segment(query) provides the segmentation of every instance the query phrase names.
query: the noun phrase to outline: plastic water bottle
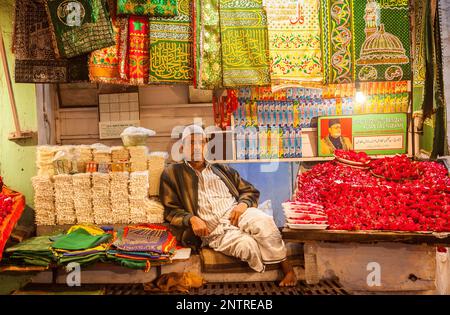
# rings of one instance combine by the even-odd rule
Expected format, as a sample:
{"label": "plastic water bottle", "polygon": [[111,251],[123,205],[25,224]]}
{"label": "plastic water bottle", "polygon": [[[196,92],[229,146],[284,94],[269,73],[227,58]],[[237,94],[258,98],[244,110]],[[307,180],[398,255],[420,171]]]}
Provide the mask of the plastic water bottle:
{"label": "plastic water bottle", "polygon": [[305,276],[307,284],[315,284],[319,283],[320,279],[317,263],[317,249],[316,244],[311,242],[307,242],[304,246],[305,268]]}

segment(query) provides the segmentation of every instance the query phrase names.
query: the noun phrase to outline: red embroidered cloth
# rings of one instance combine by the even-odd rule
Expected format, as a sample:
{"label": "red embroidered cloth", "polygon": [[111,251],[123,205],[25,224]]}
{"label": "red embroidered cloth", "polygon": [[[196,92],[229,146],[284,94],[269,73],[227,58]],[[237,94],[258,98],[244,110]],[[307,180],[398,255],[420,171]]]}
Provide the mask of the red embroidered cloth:
{"label": "red embroidered cloth", "polygon": [[21,194],[10,189],[5,186],[3,186],[0,193],[9,197],[13,198],[12,212],[6,216],[4,220],[0,224],[0,261],[1,261],[4,248],[9,237],[14,227],[20,218],[22,214],[25,207],[25,197]]}

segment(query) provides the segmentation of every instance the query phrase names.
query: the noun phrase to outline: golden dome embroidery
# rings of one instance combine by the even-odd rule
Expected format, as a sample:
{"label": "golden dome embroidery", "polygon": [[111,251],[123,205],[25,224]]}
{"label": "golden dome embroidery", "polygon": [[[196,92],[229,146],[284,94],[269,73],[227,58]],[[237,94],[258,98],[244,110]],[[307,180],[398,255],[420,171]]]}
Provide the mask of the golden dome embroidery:
{"label": "golden dome embroidery", "polygon": [[356,60],[358,64],[365,65],[392,64],[405,64],[409,62],[409,59],[406,55],[406,51],[398,37],[385,31],[384,24],[381,24],[376,32],[368,37],[365,41],[361,49],[360,59]]}
{"label": "golden dome embroidery", "polygon": [[366,6],[364,19],[365,21],[365,30],[366,38],[361,48],[360,58],[357,60],[357,64],[362,65],[398,64],[405,64],[409,63],[409,59],[406,55],[406,51],[404,48],[402,43],[398,37],[386,31],[384,25],[380,23],[381,17],[380,7],[376,0],[368,0]]}

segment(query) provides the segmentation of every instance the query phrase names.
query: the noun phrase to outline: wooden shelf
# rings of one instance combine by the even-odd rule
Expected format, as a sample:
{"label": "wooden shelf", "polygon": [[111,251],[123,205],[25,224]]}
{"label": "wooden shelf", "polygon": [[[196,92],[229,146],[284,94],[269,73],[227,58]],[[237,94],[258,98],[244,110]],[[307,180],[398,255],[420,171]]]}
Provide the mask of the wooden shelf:
{"label": "wooden shelf", "polygon": [[208,161],[213,164],[216,163],[264,163],[287,162],[301,162],[330,161],[334,159],[334,157],[306,157],[302,158],[294,158],[272,159],[263,159],[241,160],[224,160]]}
{"label": "wooden shelf", "polygon": [[[304,157],[302,158],[292,158],[270,159],[260,159],[238,160],[223,160],[209,161],[209,163],[220,163],[222,164],[227,163],[231,164],[232,163],[268,163],[281,162],[279,163],[286,162],[323,162],[330,161],[334,160],[334,157]],[[394,155],[375,155],[373,156],[369,156],[373,159],[380,159],[382,158],[396,156]],[[409,155],[408,155],[408,157],[413,157]]]}
{"label": "wooden shelf", "polygon": [[334,230],[322,230],[318,231],[310,230],[300,230],[285,228],[282,230],[283,239],[296,242],[313,241],[338,242],[368,243],[385,242],[392,242],[412,244],[446,245],[450,244],[450,233],[417,232],[387,231],[356,231]]}

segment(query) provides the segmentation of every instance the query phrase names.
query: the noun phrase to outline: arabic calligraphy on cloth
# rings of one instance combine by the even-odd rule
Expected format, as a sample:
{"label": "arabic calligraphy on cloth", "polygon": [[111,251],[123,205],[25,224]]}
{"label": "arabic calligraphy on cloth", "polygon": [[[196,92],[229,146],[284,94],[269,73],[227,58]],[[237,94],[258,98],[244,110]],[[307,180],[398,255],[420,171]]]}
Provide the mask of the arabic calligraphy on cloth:
{"label": "arabic calligraphy on cloth", "polygon": [[265,4],[267,13],[270,60],[271,78],[273,85],[284,84],[300,84],[304,82],[323,82],[321,47],[320,0],[306,0],[302,1],[294,0],[286,0],[282,1],[274,0],[266,0]]}
{"label": "arabic calligraphy on cloth", "polygon": [[192,83],[193,77],[193,65],[192,50],[193,38],[191,0],[178,0],[178,9],[179,15],[175,17],[166,19],[158,18],[150,18],[150,60],[149,83]]}
{"label": "arabic calligraphy on cloth", "polygon": [[267,20],[266,14],[263,8],[263,0],[221,0],[219,8],[220,16],[220,27],[222,44],[223,87],[253,86],[264,86],[270,84],[269,56],[268,43]]}

